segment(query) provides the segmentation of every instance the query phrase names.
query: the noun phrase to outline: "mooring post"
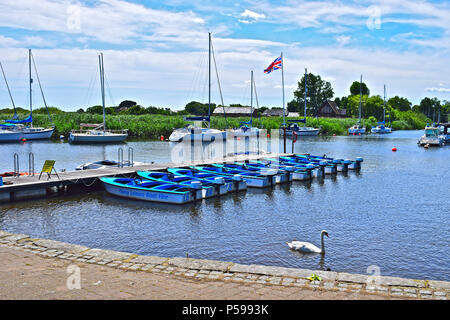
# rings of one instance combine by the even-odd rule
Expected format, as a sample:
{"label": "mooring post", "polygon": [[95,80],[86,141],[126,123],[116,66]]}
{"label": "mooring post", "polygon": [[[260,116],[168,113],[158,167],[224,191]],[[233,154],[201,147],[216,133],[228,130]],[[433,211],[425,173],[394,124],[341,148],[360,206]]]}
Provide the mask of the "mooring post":
{"label": "mooring post", "polygon": [[19,155],[16,153],[14,153],[14,177],[18,177],[20,176],[19,169],[20,171],[19,166]]}
{"label": "mooring post", "polygon": [[29,164],[29,172],[28,172],[30,176],[34,176],[35,175],[34,160],[34,154],[33,152],[29,152],[29,158],[28,156]]}
{"label": "mooring post", "polygon": [[121,166],[123,169],[123,149],[120,147],[119,146],[118,153],[118,165],[119,169]]}
{"label": "mooring post", "polygon": [[128,147],[128,166],[129,166],[133,167],[134,165],[134,151],[132,147]]}

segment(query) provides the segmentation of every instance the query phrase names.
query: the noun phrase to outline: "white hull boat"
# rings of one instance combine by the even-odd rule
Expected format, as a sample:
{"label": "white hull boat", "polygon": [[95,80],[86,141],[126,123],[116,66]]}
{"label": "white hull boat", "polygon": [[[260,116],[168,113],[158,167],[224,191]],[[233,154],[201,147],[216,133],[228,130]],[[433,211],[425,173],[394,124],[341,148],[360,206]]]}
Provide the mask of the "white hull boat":
{"label": "white hull boat", "polygon": [[0,142],[19,142],[23,138],[23,134],[21,131],[5,130],[0,130]]}
{"label": "white hull boat", "polygon": [[84,130],[76,131],[72,130],[69,135],[69,143],[115,143],[124,142],[128,135],[127,131],[118,131],[116,132],[108,130],[104,131],[100,130],[88,130],[82,131]]}
{"label": "white hull boat", "polygon": [[175,142],[198,141],[204,142],[221,141],[226,140],[227,136],[227,132],[218,130],[219,129],[201,128],[196,127],[189,125],[183,128],[175,129],[169,137],[169,141]]}
{"label": "white hull boat", "polygon": [[383,134],[392,133],[392,132],[391,128],[387,127],[383,126],[385,125],[379,125],[381,126],[377,126],[371,129],[371,133],[376,134]]}
{"label": "white hull boat", "polygon": [[444,139],[440,132],[440,129],[436,127],[428,127],[428,125],[425,129],[425,132],[423,136],[419,139],[418,144],[421,146],[442,146],[444,143]]}
{"label": "white hull boat", "polygon": [[23,137],[28,140],[32,140],[47,139],[51,138],[52,135],[54,131],[54,128],[49,128],[29,127],[25,127],[23,130]]}

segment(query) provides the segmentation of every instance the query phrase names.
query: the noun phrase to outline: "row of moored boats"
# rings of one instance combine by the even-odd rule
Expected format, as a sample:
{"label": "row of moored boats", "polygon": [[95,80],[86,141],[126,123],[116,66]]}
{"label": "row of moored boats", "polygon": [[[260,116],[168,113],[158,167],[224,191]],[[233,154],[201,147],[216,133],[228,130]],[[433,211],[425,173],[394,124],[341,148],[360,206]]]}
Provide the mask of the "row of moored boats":
{"label": "row of moored boats", "polygon": [[329,158],[325,156],[315,156],[307,154],[297,154],[290,156],[284,156],[277,158],[266,158],[258,160],[249,160],[245,162],[236,162],[232,164],[216,164],[201,166],[192,166],[188,168],[169,168],[165,171],[137,171],[137,178],[127,178],[107,177],[101,178],[107,192],[117,196],[140,200],[177,204],[183,204],[206,198],[217,196],[232,192],[237,192],[252,188],[265,188],[295,180],[300,181],[306,181],[316,178],[323,178],[328,174],[337,174],[337,172],[346,172],[350,170],[360,170],[363,159],[358,157],[354,160]]}

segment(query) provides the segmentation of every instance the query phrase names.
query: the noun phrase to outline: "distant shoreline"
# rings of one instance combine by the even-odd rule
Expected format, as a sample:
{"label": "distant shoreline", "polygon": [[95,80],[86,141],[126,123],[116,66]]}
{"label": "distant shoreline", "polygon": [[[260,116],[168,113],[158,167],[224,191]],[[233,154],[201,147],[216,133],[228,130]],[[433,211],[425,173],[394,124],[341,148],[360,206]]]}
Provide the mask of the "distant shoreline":
{"label": "distant shoreline", "polygon": [[[161,137],[168,138],[174,129],[182,127],[192,122],[184,121],[183,115],[171,115],[145,114],[143,115],[106,115],[106,125],[107,129],[115,130],[128,129],[129,137],[157,139]],[[53,138],[58,138],[62,135],[67,136],[71,130],[78,130],[80,123],[103,123],[103,116],[99,114],[68,112],[59,112],[61,113],[50,114],[55,126]],[[319,118],[307,117],[306,126],[313,127],[321,129],[320,134],[324,136],[341,135],[347,135],[347,128],[357,123],[357,118]],[[407,112],[408,116],[401,120],[392,121],[392,126],[393,130],[420,130],[424,128],[426,124],[426,120],[421,119],[412,112]],[[249,117],[229,117],[225,118],[221,116],[213,116],[211,119],[211,127],[222,130],[229,128],[239,128],[241,121],[249,121]],[[277,129],[283,124],[283,117],[259,117],[253,119],[253,126],[269,130]],[[34,126],[39,127],[46,127],[52,125],[48,118],[48,114],[39,114],[33,113],[33,118]],[[373,116],[368,119],[363,119],[363,122],[366,127],[366,132],[370,132],[371,128],[377,125],[377,121]],[[0,119],[11,119],[13,114],[0,114]],[[297,118],[286,118],[287,120],[302,119],[302,117]]]}

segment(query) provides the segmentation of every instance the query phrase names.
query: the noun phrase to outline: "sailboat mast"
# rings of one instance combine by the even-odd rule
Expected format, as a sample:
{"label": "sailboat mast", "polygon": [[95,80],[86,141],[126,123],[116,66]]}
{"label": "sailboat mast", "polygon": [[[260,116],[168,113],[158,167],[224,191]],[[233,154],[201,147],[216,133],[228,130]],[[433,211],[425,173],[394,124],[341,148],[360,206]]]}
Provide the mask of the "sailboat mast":
{"label": "sailboat mast", "polygon": [[6,84],[9,95],[14,109],[14,114],[13,119],[17,119],[18,118],[14,101],[8,84],[4,70],[0,61],[0,67],[4,78],[5,84]]}
{"label": "sailboat mast", "polygon": [[385,115],[386,99],[386,87],[384,84],[384,99],[383,114],[383,122],[385,125]]}
{"label": "sailboat mast", "polygon": [[32,83],[33,81],[31,73],[31,49],[29,49],[29,99],[30,109],[31,123],[31,127],[33,127],[32,107]]}
{"label": "sailboat mast", "polygon": [[208,74],[208,115],[208,129],[210,126],[210,117],[211,111],[210,113],[211,103],[211,33],[209,33],[209,51]]}
{"label": "sailboat mast", "polygon": [[253,107],[253,81],[254,81],[253,78],[253,69],[251,72],[251,118],[250,122],[252,125],[252,121]]}
{"label": "sailboat mast", "polygon": [[305,117],[304,128],[306,125],[306,118],[307,114],[306,112],[307,102],[306,98],[307,100],[307,68],[305,68],[305,84],[304,101],[304,119]]}
{"label": "sailboat mast", "polygon": [[101,87],[102,102],[103,112],[103,130],[105,133],[106,127],[105,106],[105,102],[104,83],[104,72],[103,57],[103,53],[100,53],[99,58],[100,79]]}
{"label": "sailboat mast", "polygon": [[281,51],[281,62],[282,68],[281,66],[282,72],[282,88],[283,106],[283,126],[287,125],[286,124],[285,117],[285,104],[284,87],[284,61],[283,54]]}
{"label": "sailboat mast", "polygon": [[359,108],[359,118],[358,122],[361,123],[361,113],[362,97],[362,76],[361,74],[360,83],[360,93]]}

